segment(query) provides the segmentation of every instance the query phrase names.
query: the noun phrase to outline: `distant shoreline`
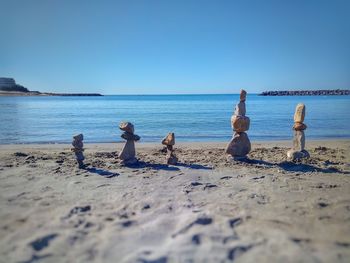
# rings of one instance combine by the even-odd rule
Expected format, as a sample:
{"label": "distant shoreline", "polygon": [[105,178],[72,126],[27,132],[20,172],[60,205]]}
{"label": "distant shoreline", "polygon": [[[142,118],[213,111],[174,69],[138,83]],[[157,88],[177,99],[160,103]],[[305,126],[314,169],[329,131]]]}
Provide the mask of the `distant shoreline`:
{"label": "distant shoreline", "polygon": [[335,95],[350,95],[350,90],[343,90],[337,89],[335,90],[310,90],[290,91],[265,91],[259,94],[261,96],[316,96]]}
{"label": "distant shoreline", "polygon": [[56,93],[40,92],[34,91],[24,92],[6,91],[0,91],[0,96],[103,96],[102,94],[96,93]]}

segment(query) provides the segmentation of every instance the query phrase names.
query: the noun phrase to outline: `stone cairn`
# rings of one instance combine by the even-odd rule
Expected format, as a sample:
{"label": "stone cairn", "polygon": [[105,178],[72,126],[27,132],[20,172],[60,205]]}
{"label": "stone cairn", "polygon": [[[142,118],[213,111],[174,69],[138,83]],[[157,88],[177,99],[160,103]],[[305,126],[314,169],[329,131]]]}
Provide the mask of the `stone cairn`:
{"label": "stone cairn", "polygon": [[246,131],[249,130],[250,122],[249,117],[245,116],[246,112],[246,104],[245,106],[246,94],[247,94],[245,90],[241,90],[240,95],[240,102],[236,105],[234,113],[231,118],[231,126],[235,132],[230,142],[226,148],[226,153],[230,155],[229,158],[231,160],[242,160],[246,159],[246,155],[250,152],[251,148],[251,144]]}
{"label": "stone cairn", "polygon": [[70,149],[75,153],[75,156],[79,166],[79,168],[84,168],[84,165],[83,160],[85,159],[83,153],[84,149],[83,148],[83,134],[80,134],[73,136],[72,146],[74,147]]}
{"label": "stone cairn", "polygon": [[136,155],[135,148],[135,141],[136,141],[140,140],[140,136],[134,134],[134,126],[132,123],[128,122],[121,122],[119,126],[119,128],[123,131],[124,131],[121,137],[126,140],[126,143],[123,148],[121,152],[119,153],[118,158],[122,160],[123,164],[128,165],[136,164],[138,161],[135,156]]}
{"label": "stone cairn", "polygon": [[168,135],[162,140],[162,144],[165,145],[166,145],[167,151],[166,159],[167,163],[167,164],[174,165],[177,163],[178,159],[174,153],[174,151],[173,147],[175,144],[175,134],[173,133],[168,133]]}
{"label": "stone cairn", "polygon": [[304,130],[308,127],[302,122],[304,121],[306,109],[304,104],[300,103],[296,106],[296,108],[294,116],[294,123],[293,128],[294,132],[293,145],[292,149],[291,149],[287,152],[287,156],[289,160],[301,160],[301,159],[310,157],[309,153],[305,150],[305,137]]}

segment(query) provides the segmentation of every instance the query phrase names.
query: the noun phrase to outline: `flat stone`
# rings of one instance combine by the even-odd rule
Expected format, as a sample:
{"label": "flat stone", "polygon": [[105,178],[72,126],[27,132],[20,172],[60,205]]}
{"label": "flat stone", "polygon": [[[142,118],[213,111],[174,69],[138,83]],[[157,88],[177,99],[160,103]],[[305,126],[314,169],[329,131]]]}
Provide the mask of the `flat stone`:
{"label": "flat stone", "polygon": [[123,139],[127,140],[131,140],[136,141],[140,140],[140,136],[133,134],[132,134],[128,132],[124,132],[121,136]]}
{"label": "flat stone", "polygon": [[173,133],[168,133],[168,135],[162,140],[162,144],[165,145],[175,145],[175,134]]}
{"label": "flat stone", "polygon": [[251,144],[249,139],[246,133],[244,132],[238,133],[236,132],[231,140],[227,146],[225,152],[230,155],[236,157],[243,157],[247,155],[250,152],[251,148]]}
{"label": "flat stone", "polygon": [[134,140],[127,140],[127,141],[123,148],[121,152],[119,153],[118,158],[126,162],[132,162],[135,158],[136,153],[135,150],[135,145]]}
{"label": "flat stone", "polygon": [[294,130],[301,131],[306,129],[308,127],[303,123],[296,122],[295,124],[294,122],[293,128]]}
{"label": "flat stone", "polygon": [[294,117],[294,122],[303,123],[305,117],[305,113],[306,109],[305,110],[305,105],[301,103],[299,103],[296,107]]}
{"label": "flat stone", "polygon": [[170,152],[172,153],[168,153],[166,157],[167,164],[173,165],[177,164],[178,160],[178,158],[173,154],[175,153]]}
{"label": "flat stone", "polygon": [[83,139],[83,134],[76,134],[78,135],[74,135],[73,138],[74,140],[78,141],[82,141]]}
{"label": "flat stone", "polygon": [[124,131],[132,134],[134,133],[134,125],[132,123],[128,122],[122,122],[119,124],[119,128]]}
{"label": "flat stone", "polygon": [[242,89],[240,92],[240,101],[243,101],[243,103],[246,99],[247,92],[246,91]]}
{"label": "flat stone", "polygon": [[236,115],[245,116],[246,112],[246,106],[244,101],[240,101],[235,107],[234,115]]}
{"label": "flat stone", "polygon": [[294,131],[293,146],[293,148],[292,149],[296,151],[300,151],[304,150],[305,146],[305,136],[304,131],[296,131],[298,130]]}
{"label": "flat stone", "polygon": [[288,159],[293,161],[300,160],[305,158],[309,158],[310,156],[310,155],[306,150],[300,151],[296,151],[293,149],[292,149],[288,151],[287,154]]}
{"label": "flat stone", "polygon": [[249,117],[243,116],[237,115],[239,116],[233,115],[231,119],[231,125],[234,131],[239,132],[244,132],[248,130],[249,130],[250,122],[250,121]]}

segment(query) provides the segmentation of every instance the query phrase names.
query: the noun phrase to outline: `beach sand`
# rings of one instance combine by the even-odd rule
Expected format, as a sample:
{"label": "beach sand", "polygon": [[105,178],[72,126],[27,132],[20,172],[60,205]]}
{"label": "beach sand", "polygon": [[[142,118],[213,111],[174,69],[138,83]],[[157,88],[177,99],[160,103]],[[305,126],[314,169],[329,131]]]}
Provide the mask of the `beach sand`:
{"label": "beach sand", "polygon": [[225,143],[179,143],[174,146],[180,162],[177,166],[164,165],[165,155],[160,144],[136,143],[137,154],[141,162],[137,167],[122,167],[116,155],[124,144],[85,144],[86,169],[78,169],[70,145],[0,145],[0,262],[150,262],[154,263],[179,262],[350,262],[350,140],[334,141],[308,141],[306,147],[312,157],[299,164],[287,162],[285,156],[292,142],[268,142],[254,143],[249,162],[235,163],[228,162],[224,153]]}

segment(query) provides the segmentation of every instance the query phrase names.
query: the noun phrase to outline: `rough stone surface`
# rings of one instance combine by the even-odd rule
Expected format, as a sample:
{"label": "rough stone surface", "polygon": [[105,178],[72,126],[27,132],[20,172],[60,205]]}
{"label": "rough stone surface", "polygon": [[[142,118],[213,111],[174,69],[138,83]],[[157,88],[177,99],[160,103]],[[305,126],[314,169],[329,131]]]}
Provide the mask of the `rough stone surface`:
{"label": "rough stone surface", "polygon": [[227,146],[225,152],[226,150],[226,153],[231,155],[235,157],[243,157],[247,155],[250,152],[251,148],[251,144],[247,135],[245,132],[240,132],[242,133],[235,133],[229,144]]}
{"label": "rough stone surface", "polygon": [[167,164],[174,165],[176,165],[178,161],[178,159],[174,153],[173,150],[169,151],[168,149],[166,157]]}
{"label": "rough stone surface", "polygon": [[231,124],[234,131],[239,132],[244,132],[248,130],[249,130],[250,122],[250,121],[249,117],[243,116],[237,116],[233,115],[231,119]]}
{"label": "rough stone surface", "polygon": [[236,106],[235,108],[234,115],[239,116],[237,115],[244,116],[245,116],[246,112],[246,106],[244,101],[240,101]]}
{"label": "rough stone surface", "polygon": [[162,144],[165,145],[175,145],[175,134],[173,133],[168,133],[168,135],[162,140]]}
{"label": "rough stone surface", "polygon": [[123,161],[124,164],[129,165],[137,163],[138,161],[136,158],[135,141],[136,141],[140,140],[140,136],[134,134],[134,125],[129,122],[124,122],[120,123],[119,128],[125,132],[120,136],[127,141],[123,148],[121,152],[119,153],[118,158]]}
{"label": "rough stone surface", "polygon": [[294,122],[293,128],[294,130],[301,131],[305,130],[307,127],[304,123],[302,123],[296,122],[295,124]]}
{"label": "rough stone surface", "polygon": [[124,132],[121,136],[123,139],[127,140],[131,140],[136,141],[140,140],[140,136],[133,134],[132,134],[128,132]]}
{"label": "rough stone surface", "polygon": [[304,121],[305,115],[305,105],[301,103],[299,103],[296,107],[295,113],[294,116],[294,122],[297,122],[302,123]]}
{"label": "rough stone surface", "polygon": [[119,154],[118,158],[122,160],[126,163],[133,163],[135,158],[136,153],[135,149],[135,145],[134,140],[127,140],[127,141],[122,150]]}
{"label": "rough stone surface", "polygon": [[83,134],[80,134],[73,136],[72,146],[74,147],[71,149],[75,154],[75,156],[80,168],[81,168],[84,166],[83,162],[85,158],[84,159],[83,150],[84,152],[83,145]]}
{"label": "rough stone surface", "polygon": [[293,150],[297,151],[301,151],[304,150],[305,146],[305,136],[304,131],[294,131],[293,146]]}
{"label": "rough stone surface", "polygon": [[288,159],[293,161],[300,160],[304,158],[309,158],[310,156],[310,154],[305,150],[301,151],[297,151],[293,149],[292,149],[288,151],[287,154]]}
{"label": "rough stone surface", "polygon": [[240,101],[245,101],[246,99],[247,92],[246,91],[242,89],[240,92]]}
{"label": "rough stone surface", "polygon": [[134,133],[134,125],[132,123],[128,122],[121,122],[119,126],[120,129],[129,133],[132,134]]}

